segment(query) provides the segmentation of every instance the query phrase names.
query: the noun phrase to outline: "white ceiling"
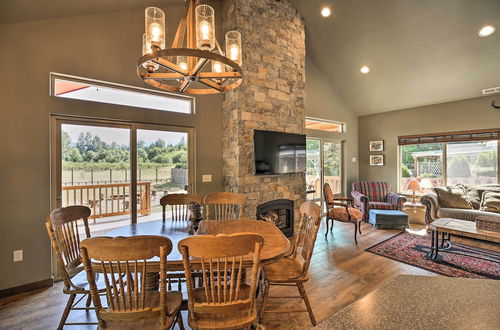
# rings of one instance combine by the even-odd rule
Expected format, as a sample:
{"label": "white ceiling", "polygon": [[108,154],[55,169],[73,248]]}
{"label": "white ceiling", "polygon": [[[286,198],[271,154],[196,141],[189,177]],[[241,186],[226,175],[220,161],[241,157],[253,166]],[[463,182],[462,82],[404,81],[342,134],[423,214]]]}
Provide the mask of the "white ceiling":
{"label": "white ceiling", "polygon": [[[319,67],[343,101],[357,114],[362,115],[482,96],[481,89],[500,85],[500,0],[280,0],[293,2],[306,21],[307,54]],[[185,0],[0,0],[0,24],[137,9],[153,6],[183,5]],[[488,38],[478,38],[477,31],[485,24],[497,25],[497,32]],[[322,18],[319,13],[323,5],[330,5],[334,14],[329,18]],[[363,75],[358,71],[363,64],[372,68],[369,74]]]}
{"label": "white ceiling", "polygon": [[[343,100],[356,114],[363,115],[482,96],[481,89],[500,85],[500,0],[291,0],[305,19],[307,51],[308,55],[318,66]],[[477,31],[485,24],[496,24],[497,32],[488,38],[478,38]],[[332,6],[333,14],[330,18],[321,18],[320,11],[324,4]],[[371,69],[369,74],[360,74],[359,68],[367,64]]]}

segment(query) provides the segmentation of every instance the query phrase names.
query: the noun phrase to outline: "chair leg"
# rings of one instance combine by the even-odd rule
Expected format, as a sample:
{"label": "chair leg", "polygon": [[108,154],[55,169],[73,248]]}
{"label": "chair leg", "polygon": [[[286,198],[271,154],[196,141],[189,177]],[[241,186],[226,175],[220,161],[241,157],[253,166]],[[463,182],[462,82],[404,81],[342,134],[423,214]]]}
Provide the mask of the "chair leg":
{"label": "chair leg", "polygon": [[331,219],[330,233],[334,234],[333,233],[334,219]]}
{"label": "chair leg", "polygon": [[65,323],[70,312],[72,306],[76,297],[76,294],[70,294],[70,296],[68,299],[68,301],[61,317],[61,319],[57,329],[59,330],[63,329],[63,327]]}
{"label": "chair leg", "polygon": [[177,322],[179,326],[180,330],[184,330],[185,329],[184,326],[182,317],[181,312],[179,309],[177,317]]}
{"label": "chair leg", "polygon": [[91,294],[89,293],[87,297],[86,306],[88,309],[91,305]]}
{"label": "chair leg", "polygon": [[298,281],[297,285],[299,292],[306,306],[307,310],[309,314],[310,319],[313,326],[316,326],[316,322],[310,303],[304,286],[303,283],[299,282]]}
{"label": "chair leg", "polygon": [[361,221],[358,221],[358,227],[360,236],[362,234],[361,229]]}
{"label": "chair leg", "polygon": [[325,239],[327,239],[328,232],[329,226],[329,220],[330,219],[326,218],[326,226],[325,235]]}
{"label": "chair leg", "polygon": [[265,287],[263,292],[263,296],[262,303],[259,315],[259,323],[262,323],[264,318],[265,311],[267,304],[268,297],[270,288],[270,282],[266,280],[264,283],[265,283]]}
{"label": "chair leg", "polygon": [[358,221],[355,221],[354,224],[355,225],[354,236],[355,243],[357,246],[357,240],[358,224],[359,226]]}

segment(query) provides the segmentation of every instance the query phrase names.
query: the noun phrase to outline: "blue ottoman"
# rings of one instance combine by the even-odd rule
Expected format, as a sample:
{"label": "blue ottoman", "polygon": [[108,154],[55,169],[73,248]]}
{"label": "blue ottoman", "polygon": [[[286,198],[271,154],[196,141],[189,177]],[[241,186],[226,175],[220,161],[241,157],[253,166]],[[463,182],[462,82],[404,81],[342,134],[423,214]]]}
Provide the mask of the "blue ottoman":
{"label": "blue ottoman", "polygon": [[401,229],[408,228],[409,224],[408,223],[408,215],[402,211],[396,210],[389,210],[373,209],[369,211],[369,222],[377,228],[397,228]]}

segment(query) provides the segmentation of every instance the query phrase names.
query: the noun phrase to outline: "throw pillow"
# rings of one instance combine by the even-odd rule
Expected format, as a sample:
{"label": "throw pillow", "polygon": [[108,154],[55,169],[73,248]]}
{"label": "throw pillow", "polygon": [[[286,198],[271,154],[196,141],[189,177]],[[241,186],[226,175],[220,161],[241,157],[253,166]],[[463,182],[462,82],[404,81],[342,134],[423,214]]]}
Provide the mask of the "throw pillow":
{"label": "throw pillow", "polygon": [[479,210],[481,206],[482,196],[485,191],[489,191],[500,192],[500,185],[496,184],[487,184],[485,185],[479,185],[475,186],[471,185],[472,186],[466,186],[467,188],[467,197],[472,204],[474,209],[478,209]]}
{"label": "throw pillow", "polygon": [[480,211],[482,211],[500,213],[500,192],[487,191],[483,193],[483,198],[482,198]]}
{"label": "throw pillow", "polygon": [[440,207],[443,208],[472,209],[473,208],[471,202],[467,199],[466,192],[460,187],[441,187],[439,188],[434,188],[434,191],[437,195],[439,202]]}

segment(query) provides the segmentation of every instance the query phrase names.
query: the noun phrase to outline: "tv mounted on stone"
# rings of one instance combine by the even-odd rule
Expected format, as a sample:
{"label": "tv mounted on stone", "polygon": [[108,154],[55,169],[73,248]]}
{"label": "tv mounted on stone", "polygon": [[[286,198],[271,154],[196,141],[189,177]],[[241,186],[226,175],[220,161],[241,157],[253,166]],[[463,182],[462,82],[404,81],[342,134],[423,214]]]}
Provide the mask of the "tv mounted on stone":
{"label": "tv mounted on stone", "polygon": [[302,134],[286,133],[282,132],[259,130],[254,130],[254,161],[255,159],[254,174],[257,175],[286,174],[291,173],[303,173],[306,169],[306,136]]}

